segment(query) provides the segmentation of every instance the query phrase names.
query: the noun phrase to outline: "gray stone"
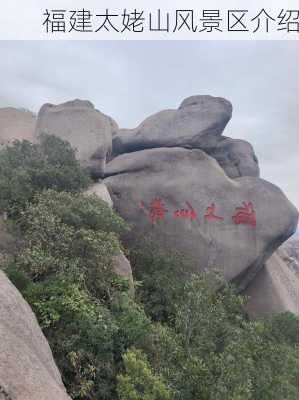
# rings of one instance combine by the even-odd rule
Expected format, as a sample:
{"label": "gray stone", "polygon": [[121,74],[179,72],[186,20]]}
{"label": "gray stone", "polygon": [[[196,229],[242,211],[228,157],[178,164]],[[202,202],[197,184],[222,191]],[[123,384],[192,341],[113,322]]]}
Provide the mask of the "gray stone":
{"label": "gray stone", "polygon": [[212,157],[216,159],[227,175],[232,179],[244,176],[248,176],[259,177],[260,175],[258,160],[251,144],[243,140],[230,138],[222,136],[220,137],[213,137],[209,138],[202,144],[201,149],[203,150]]}
{"label": "gray stone", "polygon": [[194,96],[188,98],[183,101],[178,110],[168,110],[162,111],[148,118],[135,129],[121,129],[113,138],[113,153],[118,154],[151,148],[162,147],[176,147],[174,146],[193,148],[199,148],[206,139],[206,137],[213,136],[220,136],[231,117],[232,113],[232,106],[230,102],[222,98],[209,96]]}
{"label": "gray stone", "polygon": [[132,280],[132,271],[130,263],[122,251],[119,254],[114,257],[115,264],[114,262],[115,267],[115,271],[119,276],[127,278],[130,277]]}
{"label": "gray stone", "polygon": [[88,101],[74,100],[58,105],[47,104],[43,105],[38,114],[35,134],[35,138],[44,133],[55,135],[65,140],[69,141],[72,146],[77,149],[77,156],[82,166],[87,168],[93,177],[97,178],[102,176],[104,172],[107,154],[111,152],[112,142],[112,134],[117,128],[117,124],[109,117],[94,108],[93,104]]}
{"label": "gray stone", "polygon": [[246,141],[228,138],[221,135],[232,114],[232,107],[230,102],[224,99],[210,96],[193,96],[184,100],[178,110],[170,110],[162,111],[146,119],[141,125],[134,129],[120,129],[113,137],[113,151],[114,155],[151,148],[164,147],[173,147],[198,148],[203,150],[218,161],[221,166],[229,177],[234,178],[244,176],[259,176],[259,170],[258,161],[251,145]]}
{"label": "gray stone", "polygon": [[290,269],[294,272],[299,276],[299,239],[295,237],[296,238],[292,238],[283,244],[282,248],[284,251],[284,256],[285,254],[284,260]]}
{"label": "gray stone", "polygon": [[30,307],[17,290],[11,283],[3,272],[0,270],[0,398],[15,400],[71,400],[67,394],[63,385],[60,374],[54,362],[50,348],[44,336]]}
{"label": "gray stone", "polygon": [[121,251],[113,257],[113,265],[115,273],[120,277],[126,279],[129,285],[131,295],[134,295],[134,282],[133,278],[132,269],[130,262],[122,251]]}
{"label": "gray stone", "polygon": [[112,209],[113,205],[113,202],[110,195],[106,185],[100,181],[99,181],[90,186],[86,192],[87,195],[94,195],[96,196],[107,203]]}
{"label": "gray stone", "polygon": [[[226,280],[238,280],[240,289],[245,288],[270,255],[295,231],[298,219],[298,212],[277,187],[259,178],[253,177],[245,177],[230,179],[216,161],[201,150],[191,150],[180,148],[160,148],[140,151],[119,156],[108,163],[106,173],[107,177],[104,181],[108,188],[116,209],[125,220],[132,224],[133,228],[127,240],[137,240],[142,237],[152,236],[162,247],[179,251],[190,259],[190,263],[195,271],[215,268],[221,270]],[[242,207],[243,202],[252,202],[257,220],[256,226],[235,223],[232,217],[236,211],[236,207]],[[151,204],[156,199],[161,199],[166,209],[165,218],[151,222],[150,214]],[[208,206],[213,203],[216,205],[215,214],[224,220],[210,220],[204,217]],[[191,205],[198,216],[192,220]]]}
{"label": "gray stone", "polygon": [[248,298],[246,309],[249,315],[253,318],[264,315],[289,311],[298,314],[299,312],[299,276],[289,268],[285,260],[287,256],[283,248],[281,248],[273,254],[262,269],[246,289],[244,293]]}
{"label": "gray stone", "polygon": [[285,252],[288,256],[293,258],[297,260],[299,263],[299,237],[298,239],[295,235],[294,239],[293,237],[285,243],[284,242],[283,248]]}
{"label": "gray stone", "polygon": [[8,107],[9,108],[0,108],[0,150],[3,145],[11,144],[15,140],[21,140],[25,139],[31,141],[33,141],[36,120],[36,116],[32,113],[30,111]]}

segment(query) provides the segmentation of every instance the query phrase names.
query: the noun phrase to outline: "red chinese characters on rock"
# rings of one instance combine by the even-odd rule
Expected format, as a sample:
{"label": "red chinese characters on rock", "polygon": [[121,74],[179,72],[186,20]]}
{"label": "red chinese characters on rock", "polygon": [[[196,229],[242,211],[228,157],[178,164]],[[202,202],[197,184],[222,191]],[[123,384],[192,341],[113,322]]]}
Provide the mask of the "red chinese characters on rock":
{"label": "red chinese characters on rock", "polygon": [[[155,197],[150,203],[148,208],[142,200],[140,203],[140,207],[146,214],[150,220],[153,224],[159,221],[163,221],[169,211],[166,207],[164,201],[159,197]],[[248,225],[255,228],[257,223],[256,218],[256,213],[253,206],[252,202],[243,202],[243,207],[236,207],[234,215],[232,217],[233,222],[237,225]],[[195,211],[190,202],[186,201],[186,208],[178,209],[172,212],[172,217],[176,219],[181,219],[193,221],[198,220],[198,215],[196,209]],[[224,221],[224,217],[217,215],[215,203],[211,203],[206,209],[204,216],[205,221]]]}
{"label": "red chinese characters on rock", "polygon": [[197,214],[195,210],[193,208],[191,204],[187,201],[184,203],[186,203],[187,209],[180,209],[173,212],[173,216],[176,218],[179,218],[190,219],[191,221],[196,219],[197,218]]}
{"label": "red chinese characters on rock", "polygon": [[215,214],[216,210],[216,206],[215,203],[212,203],[207,207],[206,212],[204,216],[205,219],[211,221],[215,220],[218,221],[222,221],[225,219],[222,217],[218,216]]}
{"label": "red chinese characters on rock", "polygon": [[165,216],[165,215],[168,211],[165,207],[165,206],[161,198],[156,198],[151,201],[149,208],[149,211],[147,210],[143,201],[141,201],[140,206],[143,209],[148,213],[151,222],[154,223],[159,220],[164,220]]}
{"label": "red chinese characters on rock", "polygon": [[251,202],[245,203],[247,202],[243,202],[243,207],[237,207],[236,206],[235,213],[232,217],[233,221],[237,225],[243,224],[253,226],[251,227],[256,227],[256,214],[254,210],[253,205]]}

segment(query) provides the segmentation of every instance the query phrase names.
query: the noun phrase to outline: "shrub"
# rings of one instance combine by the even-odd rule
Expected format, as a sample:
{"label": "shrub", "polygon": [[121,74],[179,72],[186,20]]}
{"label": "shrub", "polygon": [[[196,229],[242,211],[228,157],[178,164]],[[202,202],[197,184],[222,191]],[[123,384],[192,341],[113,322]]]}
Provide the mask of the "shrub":
{"label": "shrub", "polygon": [[6,212],[12,216],[18,216],[21,209],[24,209],[26,202],[31,201],[36,192],[51,188],[58,191],[63,190],[65,191],[76,192],[87,187],[90,182],[88,175],[80,166],[75,157],[75,152],[71,147],[69,143],[57,137],[49,135],[41,135],[39,144],[33,144],[27,140],[19,141],[15,141],[12,146],[8,146],[0,151],[0,212]]}
{"label": "shrub", "polygon": [[[299,392],[299,346],[290,346],[285,340],[277,341],[269,332],[267,325],[264,321],[249,321],[242,308],[245,300],[227,285],[220,291],[215,291],[215,284],[209,275],[193,276],[185,283],[184,292],[176,306],[174,326],[157,326],[151,340],[147,344],[146,352],[154,371],[162,376],[168,387],[172,387],[172,399],[177,400],[181,399],[188,400],[202,399],[225,400],[282,400],[294,400],[298,398]],[[285,337],[289,337],[289,333],[284,333]],[[295,325],[291,324],[292,330]]]}
{"label": "shrub", "polygon": [[171,400],[171,393],[163,381],[163,378],[153,372],[144,354],[140,351],[132,349],[124,355],[124,363],[125,373],[118,376],[118,392],[121,400]]}
{"label": "shrub", "polygon": [[183,293],[184,284],[190,275],[190,269],[188,264],[188,260],[184,259],[180,254],[173,252],[166,252],[155,244],[153,240],[149,239],[141,242],[130,252],[132,265],[135,279],[141,284],[137,284],[137,295],[139,299],[143,304],[147,314],[155,321],[171,323],[174,317],[175,311],[175,306],[181,297]]}
{"label": "shrub", "polygon": [[113,257],[121,248],[119,235],[128,229],[124,221],[105,203],[96,197],[48,190],[41,193],[36,194],[33,200],[21,214],[18,220],[23,236],[23,245],[19,253],[7,268],[9,276],[20,290],[33,309],[47,338],[67,389],[74,400],[109,399],[116,397],[116,377],[121,367],[123,353],[131,346],[143,343],[150,330],[151,323],[144,313],[143,308],[134,302],[121,278],[116,276],[113,269]]}

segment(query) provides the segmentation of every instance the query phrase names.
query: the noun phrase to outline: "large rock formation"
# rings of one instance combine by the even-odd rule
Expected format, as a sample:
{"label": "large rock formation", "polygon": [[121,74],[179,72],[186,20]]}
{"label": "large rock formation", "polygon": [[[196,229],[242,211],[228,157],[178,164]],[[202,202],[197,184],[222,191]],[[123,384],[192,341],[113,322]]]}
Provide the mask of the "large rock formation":
{"label": "large rock formation", "polygon": [[21,140],[25,139],[33,141],[34,133],[36,118],[34,114],[29,111],[21,109],[17,109],[9,107],[7,108],[0,108],[0,150],[1,147],[10,143],[17,139]]}
{"label": "large rock formation", "polygon": [[95,178],[102,176],[104,172],[107,154],[111,151],[112,141],[112,134],[117,128],[116,123],[109,117],[94,108],[93,104],[88,101],[74,100],[59,105],[47,104],[43,105],[38,114],[35,135],[37,137],[43,133],[55,135],[70,142],[73,147],[77,149],[77,156],[83,167],[86,167]]}
{"label": "large rock formation", "polygon": [[274,253],[254,279],[246,289],[244,293],[248,298],[246,306],[247,311],[251,317],[255,317],[270,314],[289,311],[298,314],[299,312],[299,274],[291,268],[291,266],[288,262],[288,255],[283,246]]}
{"label": "large rock formation", "polygon": [[232,115],[232,106],[230,102],[222,98],[207,96],[193,96],[184,100],[181,104],[178,110],[170,110],[162,111],[148,118],[135,129],[121,129],[113,136],[113,151],[115,155],[152,148],[163,147],[174,147],[197,148],[201,149],[216,159],[229,176],[233,178],[241,176],[259,176],[259,169],[257,159],[250,144],[244,141],[223,137],[221,136]]}
{"label": "large rock formation", "polygon": [[67,394],[63,385],[60,374],[54,362],[51,351],[47,342],[39,327],[36,319],[29,306],[18,291],[10,282],[4,273],[0,270],[0,399],[11,400],[71,400]]}
{"label": "large rock formation", "polygon": [[109,192],[106,185],[100,181],[97,182],[90,186],[86,192],[86,195],[94,195],[98,197],[98,198],[102,200],[109,205],[109,207],[113,208],[113,202],[112,200]]}
{"label": "large rock formation", "polygon": [[258,160],[250,143],[243,140],[230,138],[223,136],[219,137],[207,138],[206,142],[202,144],[201,148],[208,154],[217,160],[219,164],[230,178],[235,178],[243,176],[248,176],[259,177],[260,173]]}
{"label": "large rock formation", "polygon": [[143,236],[150,235],[165,248],[178,250],[189,258],[195,271],[214,268],[222,269],[225,279],[230,281],[238,278],[239,287],[244,288],[276,248],[292,234],[296,228],[298,215],[297,211],[277,187],[261,179],[253,177],[229,178],[215,160],[199,149],[190,150],[176,147],[144,150],[118,156],[107,165],[105,183],[110,191],[116,209],[133,227],[130,239],[138,239]]}
{"label": "large rock formation", "polygon": [[169,147],[182,146],[186,147],[199,148],[206,136],[220,136],[231,117],[232,111],[231,103],[224,99],[210,96],[194,96],[183,101],[178,110],[168,110],[162,111],[148,118],[139,126],[135,129],[129,130],[121,129],[113,139],[114,152],[121,153],[157,147]]}
{"label": "large rock formation", "polygon": [[[262,292],[264,287],[272,288],[272,296],[277,295],[277,290],[268,283],[278,265],[290,265],[277,253],[266,263],[277,248],[294,233],[298,220],[298,212],[277,187],[259,178],[260,172],[257,158],[251,145],[246,141],[223,136],[223,132],[232,115],[232,104],[225,99],[209,96],[193,96],[184,100],[177,110],[166,110],[149,117],[135,129],[119,129],[112,119],[96,110],[90,102],[77,100],[58,105],[45,104],[40,110],[35,131],[35,138],[44,133],[54,134],[69,141],[78,151],[78,157],[84,167],[88,168],[94,177],[105,177],[104,181],[96,184],[90,190],[112,205],[112,199],[116,210],[134,226],[127,240],[138,240],[142,235],[149,236],[166,248],[179,250],[188,258],[195,271],[213,268],[221,269],[226,279],[235,281],[242,291],[252,282],[248,289],[257,288],[259,282]],[[131,279],[131,270],[126,259],[120,254],[118,271]],[[1,110],[0,109],[0,137],[16,137],[1,127]],[[298,306],[293,302],[289,308],[293,310]],[[277,303],[275,310],[283,308]],[[31,124],[27,134],[30,139]],[[110,161],[105,169],[107,156]],[[111,200],[105,184],[112,195]],[[112,136],[113,148],[111,153]]]}
{"label": "large rock formation", "polygon": [[283,245],[284,255],[284,260],[287,264],[291,270],[293,270],[299,277],[299,238],[295,236],[296,237],[292,238]]}
{"label": "large rock formation", "polygon": [[177,110],[162,111],[150,117],[135,129],[127,130],[121,129],[113,136],[113,153],[115,157],[107,166],[105,183],[110,191],[117,211],[132,224],[133,228],[128,240],[138,240],[143,236],[149,236],[165,248],[178,250],[188,258],[195,271],[214,268],[222,270],[225,279],[236,282],[242,291],[246,288],[259,271],[263,270],[264,264],[277,248],[294,233],[298,222],[298,212],[277,187],[259,178],[259,165],[252,146],[247,142],[222,136],[223,131],[232,114],[232,106],[227,100],[210,96],[195,96],[185,99]]}

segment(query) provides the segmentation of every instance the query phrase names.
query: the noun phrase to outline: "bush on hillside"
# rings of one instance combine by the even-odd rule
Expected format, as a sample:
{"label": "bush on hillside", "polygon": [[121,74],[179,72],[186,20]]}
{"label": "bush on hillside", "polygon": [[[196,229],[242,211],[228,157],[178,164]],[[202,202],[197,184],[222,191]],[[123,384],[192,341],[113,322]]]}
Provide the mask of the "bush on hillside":
{"label": "bush on hillside", "polygon": [[27,140],[19,141],[15,141],[12,146],[8,146],[0,151],[0,212],[6,212],[12,216],[17,216],[24,207],[27,202],[32,200],[35,193],[51,188],[60,191],[65,191],[76,192],[86,188],[89,184],[90,180],[87,174],[81,167],[75,156],[75,152],[72,148],[69,143],[57,137],[50,135],[42,135],[38,144],[33,144]]}

